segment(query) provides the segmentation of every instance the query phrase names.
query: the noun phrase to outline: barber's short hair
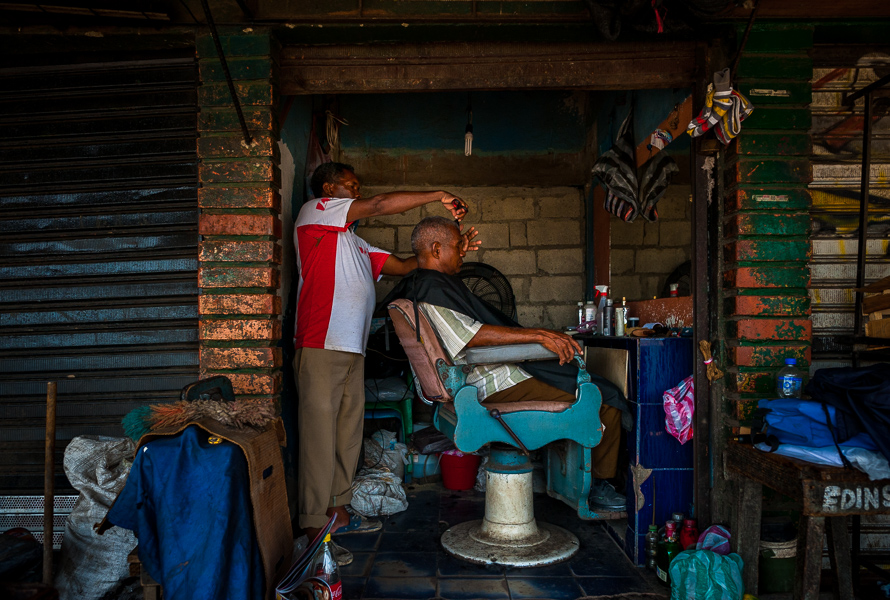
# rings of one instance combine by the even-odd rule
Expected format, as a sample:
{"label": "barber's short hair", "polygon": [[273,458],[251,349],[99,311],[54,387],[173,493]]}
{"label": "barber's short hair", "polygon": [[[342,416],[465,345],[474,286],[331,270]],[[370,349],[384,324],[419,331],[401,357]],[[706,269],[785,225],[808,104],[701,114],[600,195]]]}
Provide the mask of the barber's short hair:
{"label": "barber's short hair", "polygon": [[411,240],[411,247],[415,255],[420,255],[421,251],[428,251],[432,244],[437,241],[444,244],[451,231],[460,233],[459,228],[455,225],[454,221],[440,216],[431,216],[423,219],[416,225],[412,233]]}
{"label": "barber's short hair", "polygon": [[335,162],[328,162],[318,166],[313,173],[311,180],[311,187],[313,194],[316,198],[322,198],[325,194],[323,187],[324,183],[330,183],[334,184],[339,183],[346,172],[355,173],[353,166],[348,164]]}

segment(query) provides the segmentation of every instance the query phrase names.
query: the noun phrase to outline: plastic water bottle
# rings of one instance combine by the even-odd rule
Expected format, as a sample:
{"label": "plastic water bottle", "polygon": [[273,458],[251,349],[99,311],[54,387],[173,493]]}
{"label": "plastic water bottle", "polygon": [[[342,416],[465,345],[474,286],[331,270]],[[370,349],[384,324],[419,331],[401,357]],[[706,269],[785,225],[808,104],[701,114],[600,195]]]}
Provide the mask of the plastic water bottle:
{"label": "plastic water bottle", "polygon": [[800,398],[801,394],[803,377],[801,372],[796,368],[796,359],[792,358],[785,358],[785,366],[777,374],[777,385],[776,383],[777,394],[779,398]]}
{"label": "plastic water bottle", "polygon": [[340,576],[338,564],[333,557],[331,546],[331,535],[327,534],[314,559],[312,571],[315,576],[325,581],[331,589],[331,600],[341,600],[342,596],[342,582]]}
{"label": "plastic water bottle", "polygon": [[657,546],[659,539],[657,528],[654,524],[649,526],[649,530],[645,537],[645,541],[646,565],[649,570],[655,571],[657,564],[656,560],[657,552]]}

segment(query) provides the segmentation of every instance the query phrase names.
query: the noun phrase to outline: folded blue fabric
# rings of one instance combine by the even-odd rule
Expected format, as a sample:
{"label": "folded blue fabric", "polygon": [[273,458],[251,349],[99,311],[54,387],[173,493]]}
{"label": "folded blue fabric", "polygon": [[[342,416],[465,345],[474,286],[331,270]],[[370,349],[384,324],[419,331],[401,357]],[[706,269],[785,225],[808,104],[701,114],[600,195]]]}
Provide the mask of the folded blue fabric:
{"label": "folded blue fabric", "polygon": [[[796,399],[759,400],[758,408],[767,410],[765,417],[765,433],[769,436],[773,436],[779,443],[815,447],[833,446],[836,441],[841,447],[858,447],[877,451],[877,446],[871,437],[864,432],[844,440],[837,429],[837,415],[834,406],[824,406],[819,402]],[[826,415],[826,407],[831,420],[830,427]]]}
{"label": "folded blue fabric", "polygon": [[236,445],[226,441],[216,444],[208,443],[209,434],[196,426],[189,426],[180,434],[150,441],[139,449],[125,486],[106,517],[112,524],[134,531],[138,539],[138,554],[143,567],[162,587],[165,600],[190,600],[200,598],[212,598],[218,600],[258,600],[263,598],[264,572],[253,526],[247,464],[243,451]]}

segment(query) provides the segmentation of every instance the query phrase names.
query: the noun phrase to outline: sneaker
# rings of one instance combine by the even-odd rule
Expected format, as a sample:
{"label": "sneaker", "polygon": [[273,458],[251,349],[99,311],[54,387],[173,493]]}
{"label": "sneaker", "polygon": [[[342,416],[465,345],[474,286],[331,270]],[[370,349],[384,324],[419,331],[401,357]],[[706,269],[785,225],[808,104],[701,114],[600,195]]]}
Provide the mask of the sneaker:
{"label": "sneaker", "polygon": [[334,559],[337,562],[338,566],[346,566],[353,562],[353,556],[351,552],[331,540],[331,552]]}
{"label": "sneaker", "polygon": [[626,497],[618,493],[613,486],[605,480],[594,480],[589,497],[590,508],[605,511],[620,512],[626,510]]}

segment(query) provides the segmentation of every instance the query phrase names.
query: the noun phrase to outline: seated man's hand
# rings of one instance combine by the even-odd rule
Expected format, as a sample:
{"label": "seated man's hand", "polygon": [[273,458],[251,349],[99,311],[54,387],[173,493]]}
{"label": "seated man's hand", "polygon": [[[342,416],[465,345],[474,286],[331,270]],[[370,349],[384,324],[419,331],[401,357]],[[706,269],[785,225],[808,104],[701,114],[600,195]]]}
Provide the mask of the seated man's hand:
{"label": "seated man's hand", "polygon": [[466,231],[462,233],[462,252],[466,253],[468,251],[477,251],[482,243],[481,240],[471,241],[480,234],[472,225]]}
{"label": "seated man's hand", "polygon": [[543,329],[539,329],[535,331],[541,336],[540,342],[544,347],[558,355],[560,365],[566,364],[572,361],[576,353],[581,355],[581,348],[579,344],[576,340],[569,336],[560,332]]}

